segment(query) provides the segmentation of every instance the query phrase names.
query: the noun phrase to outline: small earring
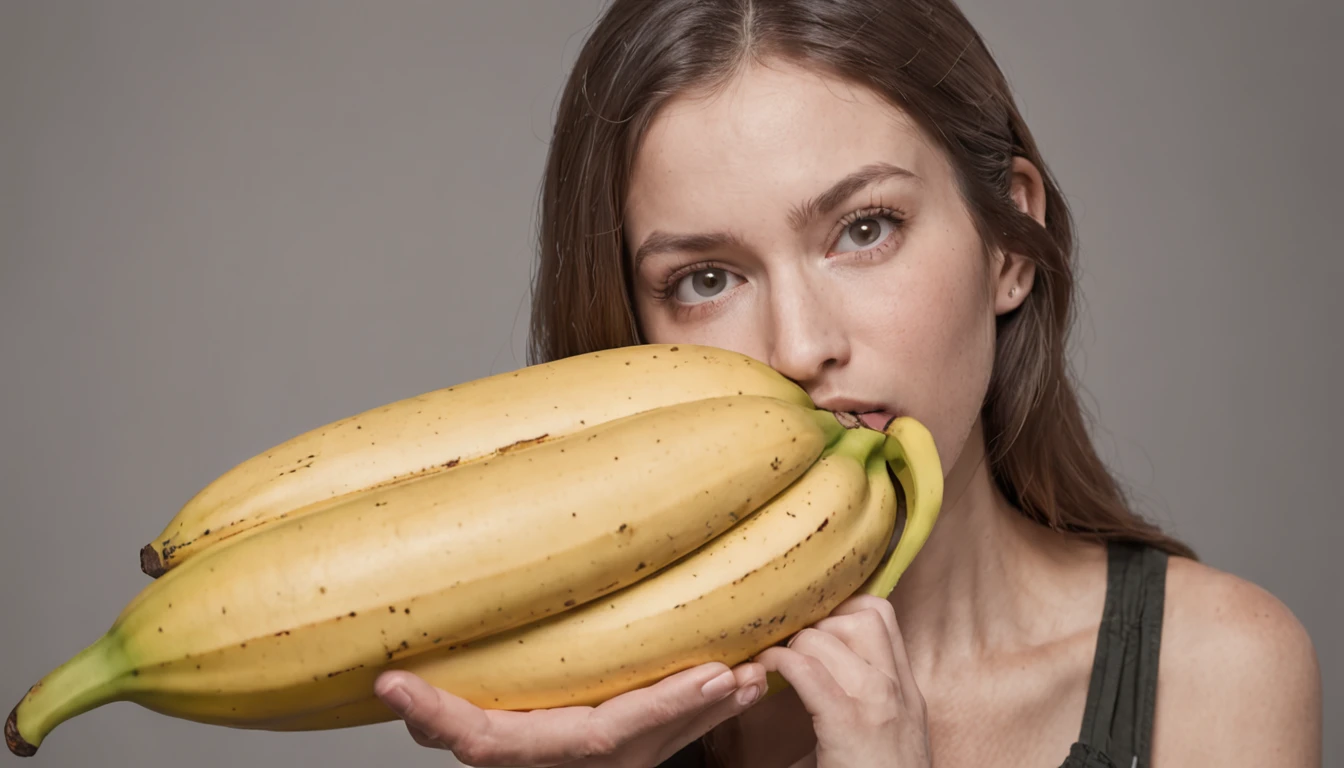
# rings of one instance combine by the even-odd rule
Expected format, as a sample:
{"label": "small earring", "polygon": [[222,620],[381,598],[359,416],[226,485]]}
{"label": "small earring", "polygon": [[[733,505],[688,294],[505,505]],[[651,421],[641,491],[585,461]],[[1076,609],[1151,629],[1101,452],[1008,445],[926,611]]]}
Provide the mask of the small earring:
{"label": "small earring", "polygon": [[1015,295],[1017,290],[1016,286],[1013,287],[1009,289],[1008,296],[1011,298],[1015,297]]}

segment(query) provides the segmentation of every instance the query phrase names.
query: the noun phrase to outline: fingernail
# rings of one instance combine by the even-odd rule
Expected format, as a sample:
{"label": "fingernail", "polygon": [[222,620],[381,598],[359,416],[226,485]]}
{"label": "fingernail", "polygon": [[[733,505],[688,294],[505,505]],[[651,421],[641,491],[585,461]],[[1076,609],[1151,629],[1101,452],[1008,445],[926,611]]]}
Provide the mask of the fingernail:
{"label": "fingernail", "polygon": [[748,705],[755,702],[761,696],[762,690],[761,686],[757,685],[752,685],[738,691],[736,698],[738,704],[743,705]]}
{"label": "fingernail", "polygon": [[735,677],[731,671],[726,671],[713,679],[702,686],[702,694],[706,699],[713,700],[718,700],[729,694],[736,687]]}
{"label": "fingernail", "polygon": [[405,715],[409,709],[411,704],[411,698],[404,688],[398,685],[390,689],[383,694],[382,698],[385,704],[395,711],[399,715]]}

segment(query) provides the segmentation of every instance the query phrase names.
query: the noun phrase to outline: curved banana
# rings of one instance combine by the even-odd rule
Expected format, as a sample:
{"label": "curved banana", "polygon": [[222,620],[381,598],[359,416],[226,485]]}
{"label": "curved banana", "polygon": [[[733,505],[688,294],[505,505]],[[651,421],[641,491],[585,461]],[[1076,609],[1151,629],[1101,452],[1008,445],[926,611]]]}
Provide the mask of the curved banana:
{"label": "curved banana", "polygon": [[[914,418],[901,417],[886,425],[885,439],[864,428],[848,431],[811,470],[749,519],[653,579],[628,587],[598,602],[536,624],[467,644],[463,650],[427,654],[391,666],[409,671],[484,708],[525,709],[597,703],[701,663],[719,660],[732,667],[827,614],[856,591],[886,598],[926,542],[941,508],[944,477],[930,431]],[[321,730],[381,722],[395,718],[379,699],[369,694],[345,705],[279,720],[239,725],[270,730]],[[907,514],[895,548],[886,553],[896,520],[896,501],[887,466],[899,481]],[[835,539],[811,538],[825,528],[839,534],[845,527],[860,543],[845,551]],[[767,673],[767,697],[789,687],[782,675]],[[866,478],[857,477],[854,467],[863,467]],[[779,541],[791,546],[781,557]]]}
{"label": "curved banana", "polygon": [[217,542],[266,523],[322,508],[323,503],[499,454],[510,449],[546,441],[625,416],[668,405],[727,395],[750,394],[774,397],[804,407],[814,407],[806,391],[765,364],[742,354],[708,346],[651,344],[609,349],[526,367],[400,400],[309,431],[235,466],[199,491],[140,553],[141,570],[156,578]]}
{"label": "curved banana", "polygon": [[[905,511],[905,522],[894,547],[889,550],[880,566],[860,588],[860,592],[886,599],[928,539],[941,509],[944,486],[944,477],[939,456],[932,435],[924,425],[910,417],[897,417],[886,425],[883,454],[902,491]],[[790,686],[778,672],[768,671],[766,698]]]}
{"label": "curved banana", "polygon": [[[484,708],[517,710],[594,704],[709,660],[735,665],[828,614],[875,572],[895,526],[897,501],[882,455],[883,434],[864,428],[850,429],[808,472],[745,521],[657,575],[568,612],[448,650],[437,650],[390,664],[387,668],[405,669]],[[364,694],[340,706],[308,709],[283,718],[232,717],[221,723],[236,727],[286,731],[342,728],[396,719],[392,712],[370,692],[379,669],[361,673]]]}
{"label": "curved banana", "polygon": [[5,724],[10,749],[31,754],[56,724],[109,701],[130,700],[175,717],[224,724],[272,720],[341,704],[369,694],[369,676],[381,668],[574,609],[656,573],[724,533],[801,477],[846,431],[832,414],[769,397],[737,395],[686,402],[629,415],[545,443],[390,487],[369,490],[315,513],[280,521],[205,551],[151,583],[128,604],[106,635],[32,688]]}

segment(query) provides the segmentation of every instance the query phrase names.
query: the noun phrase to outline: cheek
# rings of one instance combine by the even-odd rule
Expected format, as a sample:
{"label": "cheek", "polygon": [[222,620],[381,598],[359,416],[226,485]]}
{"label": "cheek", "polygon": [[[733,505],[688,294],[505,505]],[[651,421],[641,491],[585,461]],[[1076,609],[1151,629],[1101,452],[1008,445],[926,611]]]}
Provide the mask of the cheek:
{"label": "cheek", "polygon": [[766,337],[760,325],[760,319],[746,296],[740,296],[703,321],[679,322],[664,309],[637,300],[636,312],[640,322],[642,342],[658,344],[688,344],[712,346],[747,355],[759,360],[769,360],[769,352],[761,341]]}
{"label": "cheek", "polygon": [[933,435],[946,471],[957,461],[980,413],[994,361],[994,316],[983,283],[985,272],[977,242],[970,242],[955,247],[945,244],[927,258],[913,259],[894,273],[891,281],[879,288],[881,301],[866,302],[867,347],[871,348],[895,401],[908,414],[923,423]]}

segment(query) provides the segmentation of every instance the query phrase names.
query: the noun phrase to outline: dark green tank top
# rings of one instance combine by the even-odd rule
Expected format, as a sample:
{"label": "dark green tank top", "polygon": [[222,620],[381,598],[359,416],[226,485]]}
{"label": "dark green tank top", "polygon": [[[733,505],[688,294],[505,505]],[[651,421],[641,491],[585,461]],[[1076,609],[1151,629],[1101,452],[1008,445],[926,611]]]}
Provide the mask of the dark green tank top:
{"label": "dark green tank top", "polygon": [[[1079,738],[1071,747],[1060,768],[1144,768],[1149,763],[1165,593],[1167,553],[1142,544],[1112,542],[1108,546],[1108,577],[1104,609],[1096,643],[1093,664]],[[696,740],[659,764],[655,768],[715,768],[702,741]]]}

